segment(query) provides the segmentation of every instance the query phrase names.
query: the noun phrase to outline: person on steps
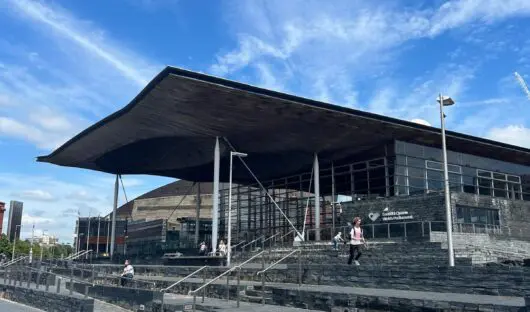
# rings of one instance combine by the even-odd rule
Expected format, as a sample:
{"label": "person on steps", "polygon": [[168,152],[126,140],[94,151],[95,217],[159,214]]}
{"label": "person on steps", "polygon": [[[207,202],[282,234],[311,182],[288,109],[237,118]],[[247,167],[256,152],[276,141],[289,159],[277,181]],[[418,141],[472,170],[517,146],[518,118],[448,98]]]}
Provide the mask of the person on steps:
{"label": "person on steps", "polygon": [[341,232],[337,232],[339,233],[332,239],[333,249],[334,250],[338,250],[338,244],[344,241],[342,237],[342,233]]}
{"label": "person on steps", "polygon": [[129,260],[126,260],[124,269],[120,279],[121,285],[123,288],[128,282],[132,281],[134,274],[134,269],[132,265],[130,264]]}
{"label": "person on steps", "polygon": [[[360,247],[367,242],[364,238],[362,229],[360,225],[362,220],[358,217],[355,217],[353,221],[353,226],[350,232],[350,255],[348,260],[348,264],[351,265],[353,260],[356,265],[360,265],[358,260],[362,254]],[[357,250],[357,255],[354,254]]]}

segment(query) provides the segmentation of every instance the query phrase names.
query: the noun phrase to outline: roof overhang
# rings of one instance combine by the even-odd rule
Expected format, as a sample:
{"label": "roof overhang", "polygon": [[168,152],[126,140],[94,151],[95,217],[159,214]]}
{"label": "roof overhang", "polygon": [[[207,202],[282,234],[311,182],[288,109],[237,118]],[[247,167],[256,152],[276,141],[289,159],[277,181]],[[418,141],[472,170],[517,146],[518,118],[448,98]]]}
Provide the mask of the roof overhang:
{"label": "roof overhang", "polygon": [[[47,156],[38,157],[38,161],[64,166],[89,169],[114,174],[145,174],[171,177],[201,182],[212,181],[215,138],[227,139],[234,148],[249,155],[245,160],[260,180],[278,178],[310,170],[315,152],[324,161],[338,161],[396,139],[432,146],[440,146],[440,129],[276,92],[177,68],[167,67],[160,73],[125,107],[88,128]],[[530,164],[530,150],[497,142],[447,131],[447,149],[523,164]],[[221,181],[228,181],[228,170],[229,144],[221,144]],[[242,166],[234,166],[234,183],[253,183],[251,177]]]}

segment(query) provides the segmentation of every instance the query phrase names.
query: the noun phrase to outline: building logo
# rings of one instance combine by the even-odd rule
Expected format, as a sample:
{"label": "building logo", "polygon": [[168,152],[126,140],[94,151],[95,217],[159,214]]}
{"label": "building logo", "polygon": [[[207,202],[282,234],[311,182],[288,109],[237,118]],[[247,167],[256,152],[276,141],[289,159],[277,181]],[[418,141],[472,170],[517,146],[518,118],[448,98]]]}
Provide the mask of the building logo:
{"label": "building logo", "polygon": [[380,217],[380,213],[369,213],[369,215],[368,215],[371,221],[374,222]]}

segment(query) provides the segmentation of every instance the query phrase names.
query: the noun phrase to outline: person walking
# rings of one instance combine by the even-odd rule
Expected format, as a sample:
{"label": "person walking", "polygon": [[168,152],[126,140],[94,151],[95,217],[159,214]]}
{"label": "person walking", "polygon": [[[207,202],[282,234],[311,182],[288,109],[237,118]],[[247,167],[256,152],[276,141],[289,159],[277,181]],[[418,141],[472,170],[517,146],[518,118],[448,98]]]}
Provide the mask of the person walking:
{"label": "person walking", "polygon": [[[348,265],[351,265],[353,260],[356,265],[360,265],[358,260],[362,254],[361,250],[361,246],[366,243],[364,238],[362,229],[360,225],[362,220],[358,217],[355,217],[353,221],[353,226],[350,232],[350,255],[348,261]],[[357,252],[357,255],[354,254]]]}

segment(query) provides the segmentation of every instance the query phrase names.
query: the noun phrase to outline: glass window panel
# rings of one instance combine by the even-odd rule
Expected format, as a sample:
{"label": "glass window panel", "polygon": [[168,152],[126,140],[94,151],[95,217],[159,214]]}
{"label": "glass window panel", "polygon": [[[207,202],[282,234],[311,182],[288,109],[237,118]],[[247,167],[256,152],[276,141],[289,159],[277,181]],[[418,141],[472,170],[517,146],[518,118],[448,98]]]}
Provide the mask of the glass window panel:
{"label": "glass window panel", "polygon": [[483,178],[478,178],[479,194],[482,195],[492,195],[491,189],[492,187],[492,180]]}
{"label": "glass window panel", "polygon": [[501,181],[493,180],[494,190],[494,196],[496,197],[500,197],[504,198],[507,197],[506,186],[506,182]]}
{"label": "glass window panel", "polygon": [[508,180],[508,181],[513,182],[521,183],[520,182],[520,177],[518,176],[509,175],[507,176]]}
{"label": "glass window panel", "polygon": [[430,190],[436,191],[440,190],[444,190],[443,173],[442,171],[428,170],[427,173],[427,177],[428,181],[427,182],[429,191]]}
{"label": "glass window panel", "polygon": [[396,164],[402,165],[406,165],[406,156],[398,156],[400,155],[396,156]]}
{"label": "glass window panel", "polygon": [[448,164],[448,172],[459,173],[461,173],[461,167],[457,165],[454,165]]}
{"label": "glass window panel", "polygon": [[406,145],[405,147],[406,155],[414,156],[415,157],[422,158],[423,156],[423,146],[415,144],[409,143],[405,143]]}
{"label": "glass window panel", "polygon": [[407,166],[410,168],[425,168],[425,161],[422,159],[411,157],[407,157]]}
{"label": "glass window panel", "polygon": [[495,179],[502,180],[506,180],[506,176],[505,174],[497,173],[493,173],[493,178]]}
{"label": "glass window panel", "polygon": [[427,161],[426,164],[426,166],[428,169],[443,170],[443,164],[438,162],[431,161]]}
{"label": "glass window panel", "polygon": [[377,159],[369,161],[369,166],[371,167],[375,167],[384,166],[384,159]]}
{"label": "glass window panel", "polygon": [[486,177],[491,178],[492,174],[492,173],[488,171],[478,170],[477,173],[478,176],[481,177]]}
{"label": "glass window panel", "polygon": [[453,191],[460,192],[462,187],[461,182],[461,175],[459,174],[453,173],[449,173],[449,181],[450,189]]}
{"label": "glass window panel", "polygon": [[359,162],[361,163],[357,163],[353,164],[353,170],[361,170],[366,169],[366,162]]}
{"label": "glass window panel", "polygon": [[396,154],[405,154],[405,143],[400,141],[396,141],[395,143],[397,144],[395,144],[396,150]]}
{"label": "glass window panel", "polygon": [[434,160],[440,162],[442,161],[442,151],[439,149],[434,148],[430,147],[424,147],[424,155],[425,159],[432,160]]}
{"label": "glass window panel", "polygon": [[415,194],[424,193],[425,189],[425,180],[420,178],[417,178],[409,177],[409,193],[411,194]]}
{"label": "glass window panel", "polygon": [[408,175],[409,177],[424,178],[425,176],[425,171],[424,169],[409,167],[408,170]]}

